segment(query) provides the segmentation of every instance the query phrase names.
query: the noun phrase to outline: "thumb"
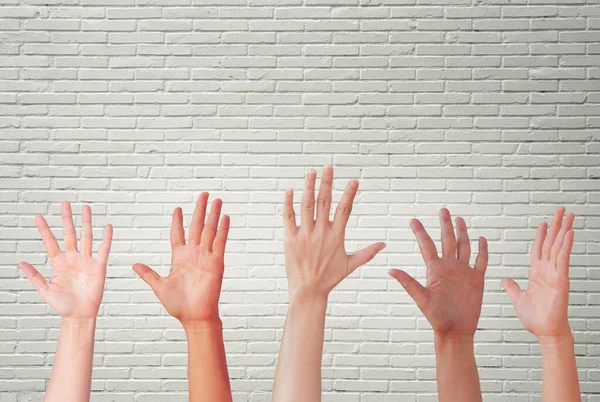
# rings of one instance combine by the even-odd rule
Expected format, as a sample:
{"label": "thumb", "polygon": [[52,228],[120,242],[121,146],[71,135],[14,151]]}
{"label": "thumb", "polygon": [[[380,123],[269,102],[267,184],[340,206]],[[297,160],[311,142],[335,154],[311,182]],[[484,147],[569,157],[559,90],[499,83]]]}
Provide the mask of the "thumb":
{"label": "thumb", "polygon": [[516,308],[519,299],[522,293],[520,288],[518,284],[514,280],[509,278],[502,279],[501,285],[502,287],[510,297],[514,307]]}
{"label": "thumb", "polygon": [[349,260],[349,264],[352,272],[361,266],[365,264],[374,258],[376,254],[385,248],[386,244],[382,242],[378,242],[371,245],[348,256]]}
{"label": "thumb", "polygon": [[420,284],[420,283],[407,273],[404,271],[396,269],[393,269],[388,272],[390,276],[397,280],[406,291],[413,299],[422,312],[426,308],[428,296],[427,289]]}
{"label": "thumb", "polygon": [[161,280],[162,279],[160,275],[156,273],[153,269],[144,264],[138,264],[133,264],[133,269],[140,277],[143,280],[156,292]]}

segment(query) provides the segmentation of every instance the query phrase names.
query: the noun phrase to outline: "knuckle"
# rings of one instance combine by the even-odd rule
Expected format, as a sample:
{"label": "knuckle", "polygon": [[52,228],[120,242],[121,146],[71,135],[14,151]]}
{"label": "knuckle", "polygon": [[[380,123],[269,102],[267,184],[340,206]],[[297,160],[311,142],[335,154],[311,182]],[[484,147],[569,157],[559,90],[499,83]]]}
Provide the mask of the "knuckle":
{"label": "knuckle", "polygon": [[318,198],[317,201],[317,205],[320,207],[326,207],[330,206],[331,202],[329,199],[325,198]]}
{"label": "knuckle", "polygon": [[306,201],[304,202],[302,202],[301,206],[303,210],[308,211],[314,210],[314,204],[310,202]]}
{"label": "knuckle", "polygon": [[352,210],[352,206],[350,205],[340,205],[340,213],[345,216],[349,216],[351,214]]}

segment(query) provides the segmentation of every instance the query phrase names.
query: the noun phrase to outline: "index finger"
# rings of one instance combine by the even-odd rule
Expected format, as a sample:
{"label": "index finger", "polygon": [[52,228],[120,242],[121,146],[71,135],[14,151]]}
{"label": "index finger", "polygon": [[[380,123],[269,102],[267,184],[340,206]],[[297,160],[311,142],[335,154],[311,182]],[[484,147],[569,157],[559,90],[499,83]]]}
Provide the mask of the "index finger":
{"label": "index finger", "polygon": [[542,246],[545,241],[546,236],[547,232],[547,222],[542,222],[539,226],[537,232],[531,251],[531,260],[540,260],[542,256]]}
{"label": "index finger", "polygon": [[417,239],[418,243],[424,261],[427,265],[431,261],[439,258],[437,250],[435,244],[423,226],[421,222],[417,219],[411,219],[410,226]]}
{"label": "index finger", "polygon": [[171,244],[172,248],[185,245],[185,235],[183,226],[183,222],[182,209],[178,207],[173,211],[172,220],[172,224],[171,228],[170,235]]}
{"label": "index finger", "polygon": [[283,210],[283,214],[284,228],[287,234],[295,234],[297,230],[296,219],[295,213],[293,205],[293,189],[287,189],[284,195]]}
{"label": "index finger", "polygon": [[41,234],[44,246],[50,258],[55,257],[61,253],[60,248],[56,239],[54,235],[49,227],[45,218],[41,215],[36,215],[36,224],[40,233]]}

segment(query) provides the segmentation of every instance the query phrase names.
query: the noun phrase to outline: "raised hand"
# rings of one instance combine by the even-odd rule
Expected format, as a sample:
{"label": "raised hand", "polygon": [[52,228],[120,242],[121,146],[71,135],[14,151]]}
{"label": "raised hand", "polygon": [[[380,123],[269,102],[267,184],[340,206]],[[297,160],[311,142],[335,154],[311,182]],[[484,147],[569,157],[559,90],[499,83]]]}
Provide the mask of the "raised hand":
{"label": "raised hand", "polygon": [[526,330],[534,334],[538,339],[550,337],[569,336],[571,332],[568,320],[568,299],[570,286],[569,279],[569,261],[574,239],[574,233],[572,229],[575,214],[569,213],[563,218],[565,211],[565,207],[559,207],[556,212],[549,230],[546,222],[540,224],[531,253],[531,267],[529,281],[526,291],[523,293],[515,281],[507,278],[502,281],[502,286],[510,297],[520,320]]}
{"label": "raised hand", "polygon": [[205,223],[206,212],[209,194],[205,192],[199,196],[192,218],[186,243],[181,208],[176,208],[173,213],[171,232],[172,259],[170,272],[165,279],[149,267],[142,264],[134,264],[133,269],[152,289],[169,314],[178,319],[183,325],[188,343],[188,377],[190,402],[230,402],[232,398],[222,332],[222,324],[219,316],[218,305],[224,269],[224,256],[230,221],[228,216],[224,214],[218,227],[222,204],[221,199],[215,199],[208,218]]}
{"label": "raised hand", "polygon": [[442,251],[442,258],[439,257],[435,244],[419,220],[413,219],[410,225],[417,239],[421,253],[426,264],[426,288],[402,270],[390,270],[390,275],[399,281],[426,317],[434,331],[438,396],[440,402],[481,402],[482,398],[474,352],[474,337],[481,310],[484,286],[484,277],[488,261],[487,243],[484,237],[479,238],[479,249],[474,268],[469,265],[471,250],[470,242],[465,221],[461,218],[456,218],[456,236],[449,211],[444,208],[440,212]]}
{"label": "raised hand", "polygon": [[90,206],[83,206],[82,217],[83,222],[79,250],[77,246],[77,238],[72,216],[70,203],[66,202],[62,205],[63,234],[65,249],[63,254],[56,239],[43,216],[36,215],[36,223],[52,265],[52,275],[48,281],[29,263],[21,262],[19,266],[36,289],[41,298],[47,303],[63,318],[96,318],[103,295],[107,261],[112,241],[112,225],[105,225],[104,238],[96,258],[92,258],[92,219]]}
{"label": "raised hand", "polygon": [[375,243],[353,254],[347,254],[344,243],[346,227],[358,187],[358,180],[350,180],[335,211],[333,222],[329,220],[332,200],[333,167],[325,166],[323,170],[319,192],[316,201],[316,219],[315,215],[315,191],[316,171],[310,170],[306,175],[304,191],[301,203],[301,225],[297,227],[293,201],[293,191],[289,188],[285,194],[283,209],[285,236],[284,245],[287,277],[291,296],[300,290],[307,290],[325,296],[341,281],[359,267],[372,259],[386,245],[381,242]]}
{"label": "raised hand", "polygon": [[225,214],[221,219],[220,226],[217,233],[222,204],[221,199],[216,199],[212,204],[210,214],[205,222],[206,211],[209,194],[205,192],[199,196],[189,229],[188,240],[186,244],[181,208],[176,208],[173,213],[171,232],[172,259],[170,272],[164,279],[148,266],[143,264],[134,264],[133,269],[152,289],[169,314],[176,318],[184,324],[190,322],[219,320],[218,305],[224,269],[224,255],[230,223],[229,217]]}
{"label": "raised hand", "polygon": [[41,298],[53,308],[61,317],[59,337],[51,375],[44,398],[44,402],[89,402],[91,385],[95,327],[98,311],[103,295],[107,261],[112,241],[112,225],[107,225],[104,232],[104,239],[100,247],[96,258],[92,258],[92,231],[91,210],[89,206],[84,206],[82,212],[82,227],[80,244],[78,250],[76,233],[72,217],[71,206],[67,201],[62,206],[63,234],[66,252],[62,253],[55,237],[42,216],[36,216],[36,222],[52,265],[52,275],[48,281],[31,265],[22,261],[19,266],[34,286]]}
{"label": "raised hand", "polygon": [[439,257],[435,244],[419,220],[413,219],[410,223],[411,228],[417,239],[422,256],[426,265],[426,288],[404,271],[395,269],[389,272],[405,289],[426,317],[437,334],[454,335],[467,335],[472,337],[476,330],[481,310],[484,286],[484,277],[487,267],[488,259],[487,242],[484,237],[479,237],[479,250],[474,269],[469,266],[471,251],[470,242],[465,221],[460,217],[456,219],[456,237],[449,212],[445,207],[440,212],[440,217],[442,244],[442,258]]}
{"label": "raised hand", "polygon": [[347,254],[344,243],[346,227],[358,187],[358,180],[350,180],[335,211],[333,222],[329,219],[332,199],[333,168],[327,165],[323,170],[319,192],[316,202],[316,219],[315,215],[315,189],[316,171],[310,170],[306,175],[304,192],[301,203],[301,225],[297,227],[293,201],[293,191],[288,189],[285,194],[283,208],[284,230],[284,243],[286,270],[290,292],[288,309],[281,346],[277,363],[273,392],[273,402],[319,402],[321,398],[321,367],[324,332],[328,295],[335,286],[360,266],[368,262],[381,250],[386,246],[383,242],[375,243],[353,254]]}
{"label": "raised hand", "polygon": [[546,223],[540,224],[531,252],[531,269],[527,290],[523,293],[515,281],[511,279],[504,279],[501,284],[510,297],[520,320],[526,330],[534,334],[539,341],[542,357],[542,397],[544,402],[579,402],[581,398],[574,348],[575,344],[568,320],[568,300],[570,284],[569,279],[569,261],[574,239],[573,224],[574,216],[571,212],[564,217],[565,207],[559,207],[556,212],[549,230]]}

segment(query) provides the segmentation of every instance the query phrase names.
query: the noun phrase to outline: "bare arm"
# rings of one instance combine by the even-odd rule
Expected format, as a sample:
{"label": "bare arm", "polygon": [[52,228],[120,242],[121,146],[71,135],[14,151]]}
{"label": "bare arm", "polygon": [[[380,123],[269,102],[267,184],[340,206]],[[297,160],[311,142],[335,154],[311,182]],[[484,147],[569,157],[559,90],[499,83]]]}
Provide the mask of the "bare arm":
{"label": "bare arm", "polygon": [[566,209],[562,207],[557,209],[549,230],[546,222],[540,225],[532,250],[530,276],[527,290],[523,293],[517,283],[511,279],[504,279],[502,285],[510,297],[523,327],[536,336],[541,346],[543,371],[543,402],[579,402],[581,397],[574,350],[574,340],[568,320],[568,300],[570,285],[568,272],[570,255],[574,240],[574,233],[572,229],[574,216],[571,212],[563,218]]}
{"label": "bare arm", "polygon": [[61,324],[56,354],[51,375],[44,399],[45,402],[82,402],[90,400],[95,327],[98,310],[102,299],[106,274],[106,265],[112,238],[112,227],[108,224],[105,230],[104,240],[100,248],[96,259],[92,258],[92,234],[91,209],[85,205],[83,209],[83,224],[80,247],[78,252],[76,234],[73,222],[70,204],[64,202],[62,209],[64,240],[66,252],[61,254],[59,246],[46,221],[42,216],[36,216],[36,222],[52,264],[52,277],[48,281],[30,264],[23,262],[19,265],[38,292],[42,299],[50,305],[61,317]]}
{"label": "bare arm", "polygon": [[450,214],[447,209],[441,209],[440,216],[442,239],[442,257],[439,256],[435,245],[419,220],[411,220],[411,227],[416,237],[427,268],[427,282],[425,287],[402,270],[391,270],[390,275],[397,279],[424,314],[434,330],[438,393],[440,402],[481,402],[482,398],[474,351],[474,337],[481,310],[484,285],[484,278],[488,260],[487,243],[484,237],[479,239],[479,251],[474,268],[469,267],[471,249],[465,221],[461,217],[456,220],[456,236],[453,228]]}
{"label": "bare arm", "polygon": [[92,365],[94,345],[94,337],[96,318],[62,318],[56,353],[53,368],[44,399],[44,402],[79,401],[89,401],[92,376]]}
{"label": "bare arm", "polygon": [[321,365],[324,337],[324,332],[327,303],[327,297],[307,291],[301,291],[293,297],[290,297],[282,342],[278,358],[275,379],[275,386],[273,392],[273,401],[321,401]]}
{"label": "bare arm", "polygon": [[337,208],[333,222],[329,220],[332,197],[333,168],[326,166],[323,171],[317,202],[317,211],[315,220],[315,200],[314,196],[316,172],[310,170],[306,177],[302,205],[301,226],[297,227],[293,203],[293,191],[288,189],[285,194],[284,211],[286,272],[290,291],[290,300],[282,342],[277,363],[273,393],[273,402],[317,402],[321,400],[321,367],[327,299],[331,290],[347,276],[360,266],[371,260],[385,245],[381,243],[376,243],[352,255],[347,254],[344,246],[345,228],[352,208],[352,204],[358,187],[358,181],[354,180],[349,183]]}
{"label": "bare arm", "polygon": [[133,268],[144,281],[149,284],[169,314],[179,320],[183,325],[188,343],[188,377],[190,402],[230,402],[232,398],[222,332],[222,324],[219,316],[218,307],[224,269],[224,254],[230,223],[228,215],[224,215],[219,226],[222,202],[219,198],[213,202],[209,217],[205,220],[208,198],[208,193],[202,193],[198,199],[189,230],[187,244],[185,238],[181,208],[174,209],[171,232],[172,260],[170,273],[166,278],[162,278],[148,266],[136,263]]}
{"label": "bare arm", "polygon": [[478,402],[482,400],[479,377],[474,354],[474,344],[473,337],[458,337],[446,336],[439,334],[435,334],[436,374],[437,374],[438,396],[440,402],[464,401],[467,402]]}
{"label": "bare arm", "polygon": [[189,322],[184,324],[185,331],[188,344],[188,373],[190,402],[203,401],[225,402],[232,400],[223,338],[222,325],[220,320],[203,322]]}

